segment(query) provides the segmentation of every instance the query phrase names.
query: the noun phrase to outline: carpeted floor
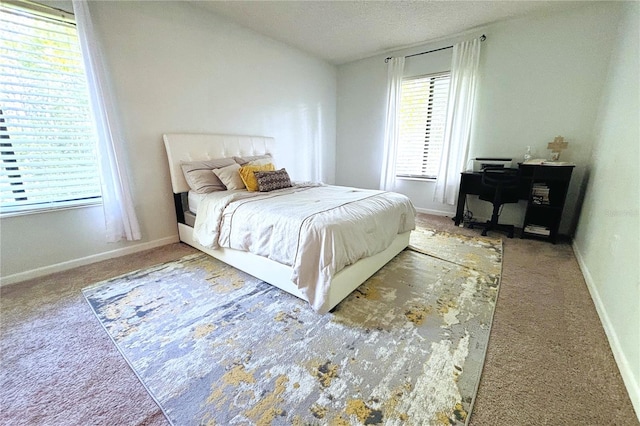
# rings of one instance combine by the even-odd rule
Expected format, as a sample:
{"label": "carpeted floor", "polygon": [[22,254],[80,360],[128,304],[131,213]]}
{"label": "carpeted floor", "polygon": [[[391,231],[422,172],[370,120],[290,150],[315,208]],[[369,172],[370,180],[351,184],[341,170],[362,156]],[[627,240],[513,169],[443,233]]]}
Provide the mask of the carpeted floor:
{"label": "carpeted floor", "polygon": [[[540,425],[544,424],[591,425],[639,425],[570,245],[553,245],[540,241],[505,238],[502,280],[483,373],[469,425]],[[167,425],[160,410],[130,369],[100,325],[81,295],[81,289],[92,283],[134,270],[177,259],[196,251],[181,243],[106,261],[6,287],[0,289],[0,424],[23,425],[112,424],[133,425]],[[450,219],[419,214],[419,225],[476,236],[476,231],[454,227]]]}

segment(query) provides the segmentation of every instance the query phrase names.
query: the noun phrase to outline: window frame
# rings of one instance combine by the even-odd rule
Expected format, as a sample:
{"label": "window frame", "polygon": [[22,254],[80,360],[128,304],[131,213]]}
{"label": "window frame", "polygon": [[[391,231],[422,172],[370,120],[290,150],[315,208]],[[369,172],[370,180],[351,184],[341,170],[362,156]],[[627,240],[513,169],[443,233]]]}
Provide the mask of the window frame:
{"label": "window frame", "polygon": [[[78,93],[83,100],[66,104],[63,108],[83,109],[83,117],[77,122],[85,132],[80,131],[76,136],[89,135],[86,140],[71,140],[65,143],[57,142],[61,148],[84,147],[94,151],[89,155],[90,161],[86,172],[92,181],[88,195],[81,196],[80,190],[85,184],[78,184],[75,191],[68,194],[66,198],[58,194],[49,200],[40,200],[36,199],[33,203],[21,205],[15,203],[20,197],[14,197],[14,202],[0,205],[0,218],[43,213],[54,211],[98,206],[102,204],[100,167],[97,149],[97,134],[89,100],[90,90],[85,72],[83,59],[73,14],[68,12],[37,3],[23,1],[7,0],[2,4],[2,13],[12,14],[28,18],[32,28],[37,26],[35,21],[47,22],[57,26],[46,30],[48,35],[40,40],[53,40],[50,36],[55,30],[63,27],[67,29],[73,28],[73,34],[66,34],[76,39],[72,42],[73,55],[79,55],[79,60],[74,62],[76,68],[81,70],[75,72],[75,78],[82,79],[81,89]],[[3,197],[11,193],[10,185],[19,185],[28,190],[28,185],[23,181],[16,179],[16,183],[12,182],[11,166],[6,168],[5,164],[13,161],[5,156],[15,154],[12,148],[16,148],[16,152],[21,151],[18,144],[12,145],[11,137],[21,130],[10,129],[32,128],[35,135],[40,128],[45,130],[42,135],[37,135],[34,139],[34,144],[38,137],[53,141],[49,143],[43,143],[45,151],[56,144],[57,139],[55,122],[61,120],[60,112],[43,112],[44,118],[40,117],[45,124],[41,126],[28,121],[34,119],[35,114],[29,115],[29,106],[13,110],[25,113],[25,118],[10,115],[6,118],[3,114],[7,108],[0,105],[0,138],[0,146],[3,151],[0,155],[0,161],[2,168],[0,175],[4,182]],[[24,101],[32,94],[24,92],[11,99],[3,95],[5,105],[15,102],[30,105],[30,101]],[[30,76],[19,70],[15,75],[15,86],[24,88]],[[47,93],[48,89],[40,87],[34,90],[33,96],[55,96],[55,94]],[[61,59],[57,55],[48,57],[40,52],[41,56],[45,58],[42,62],[49,64]],[[63,154],[57,159],[52,160],[61,165],[65,163]],[[76,164],[71,164],[71,170],[82,167],[80,161]],[[19,124],[10,123],[6,120],[12,116]],[[24,57],[30,54],[36,54],[38,50],[24,52]],[[52,89],[62,91],[68,90],[59,85]],[[41,182],[51,182],[51,178],[42,177]],[[75,116],[65,121],[76,123]],[[44,165],[39,165],[44,169],[54,166]],[[66,110],[62,109],[62,114],[70,114]],[[75,179],[84,180],[82,174]],[[10,49],[10,44],[5,44],[5,48]],[[18,166],[21,161],[13,160]],[[61,45],[52,45],[59,49]],[[29,160],[29,156],[25,154],[25,159]],[[19,175],[20,170],[16,169],[16,174]],[[45,129],[52,129],[48,134]],[[22,174],[27,174],[23,169]]]}
{"label": "window frame", "polygon": [[[402,78],[403,89],[406,82],[417,80],[428,80],[431,88],[431,95],[427,96],[427,110],[431,110],[423,122],[425,132],[433,133],[430,125],[426,126],[433,118],[433,108],[435,101],[434,92],[437,80],[446,77],[446,89],[437,95],[444,96],[444,103],[443,108],[439,111],[441,122],[439,123],[443,126],[441,131],[443,140],[447,120],[448,96],[451,79],[451,70],[441,71],[407,77]],[[399,108],[399,124],[398,147],[396,155],[396,173],[395,178],[399,180],[416,181],[435,181],[437,178],[437,174],[432,175],[428,174],[417,174],[399,173],[398,169],[401,164],[400,155],[402,148],[402,140],[403,118],[402,112],[403,104],[402,96]],[[428,155],[429,145],[427,136],[421,141],[422,149],[422,155],[423,161],[421,167],[423,170],[429,168],[425,159]],[[440,147],[440,151],[437,159],[433,160],[436,164],[435,167],[439,167],[442,152]]]}

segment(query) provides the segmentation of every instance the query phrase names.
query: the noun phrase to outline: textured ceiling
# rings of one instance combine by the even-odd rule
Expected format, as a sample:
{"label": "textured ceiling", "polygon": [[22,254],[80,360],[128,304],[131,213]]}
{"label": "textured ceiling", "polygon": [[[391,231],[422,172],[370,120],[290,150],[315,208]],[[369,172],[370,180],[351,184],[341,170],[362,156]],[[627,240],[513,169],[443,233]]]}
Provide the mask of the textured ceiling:
{"label": "textured ceiling", "polygon": [[566,9],[580,7],[589,2],[575,1],[512,1],[200,1],[194,3],[247,28],[305,51],[336,65],[367,57],[391,50],[427,42],[502,20],[534,14],[550,14]]}

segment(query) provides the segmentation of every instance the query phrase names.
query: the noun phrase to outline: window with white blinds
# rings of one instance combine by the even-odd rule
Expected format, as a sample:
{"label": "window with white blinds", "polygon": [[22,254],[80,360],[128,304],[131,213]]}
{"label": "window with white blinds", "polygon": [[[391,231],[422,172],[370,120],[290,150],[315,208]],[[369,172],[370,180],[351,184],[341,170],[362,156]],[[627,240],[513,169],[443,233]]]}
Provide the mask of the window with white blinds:
{"label": "window with white blinds", "polygon": [[400,110],[400,125],[398,147],[396,161],[396,177],[429,179],[437,177],[446,123],[447,106],[450,78],[450,72],[442,73],[404,79],[402,83],[402,92]]}
{"label": "window with white blinds", "polygon": [[4,1],[0,6],[0,101],[0,213],[11,213],[46,208],[57,208],[99,201],[101,194],[96,152],[96,137],[91,115],[87,84],[75,25],[67,19],[57,18]]}

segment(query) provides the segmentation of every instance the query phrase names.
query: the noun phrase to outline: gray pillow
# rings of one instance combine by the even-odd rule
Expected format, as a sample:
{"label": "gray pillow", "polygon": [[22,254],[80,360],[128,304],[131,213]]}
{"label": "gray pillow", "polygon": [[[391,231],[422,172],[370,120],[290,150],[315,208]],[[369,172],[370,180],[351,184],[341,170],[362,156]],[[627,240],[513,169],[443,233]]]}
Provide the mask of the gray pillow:
{"label": "gray pillow", "polygon": [[181,165],[185,178],[189,186],[194,192],[202,194],[217,191],[223,191],[227,189],[217,176],[213,173],[213,169],[219,169],[236,163],[233,158],[221,158],[211,160],[188,162],[182,162]]}
{"label": "gray pillow", "polygon": [[284,168],[276,171],[259,171],[253,172],[256,178],[258,183],[258,190],[261,192],[267,192],[279,189],[288,188],[292,186],[289,175]]}
{"label": "gray pillow", "polygon": [[234,190],[245,189],[245,185],[241,178],[239,171],[241,166],[235,162],[228,166],[218,169],[214,169],[213,172],[220,180],[225,186],[227,190]]}
{"label": "gray pillow", "polygon": [[242,157],[233,157],[236,162],[242,166],[247,164],[248,163],[257,160],[269,160],[265,162],[273,162],[272,156],[270,154],[267,154],[263,155],[250,156]]}

